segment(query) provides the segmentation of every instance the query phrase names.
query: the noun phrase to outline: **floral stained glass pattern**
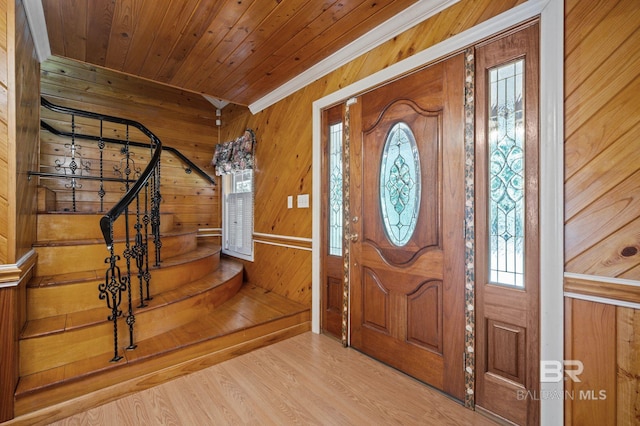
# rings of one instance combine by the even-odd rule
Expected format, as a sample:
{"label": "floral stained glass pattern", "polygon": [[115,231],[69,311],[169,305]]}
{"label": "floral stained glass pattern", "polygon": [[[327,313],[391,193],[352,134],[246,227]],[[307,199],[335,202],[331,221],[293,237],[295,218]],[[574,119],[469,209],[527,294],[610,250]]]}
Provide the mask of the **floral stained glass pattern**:
{"label": "floral stained glass pattern", "polygon": [[342,145],[342,123],[337,123],[330,126],[329,131],[329,216],[329,248],[329,255],[342,256],[343,222],[343,188]]}
{"label": "floral stained glass pattern", "polygon": [[520,288],[524,287],[524,243],[525,239],[524,218],[525,211],[524,174],[524,154],[523,59],[491,70],[489,76],[490,83],[489,149],[489,246],[490,262],[489,269],[491,282]]}
{"label": "floral stained glass pattern", "polygon": [[420,165],[418,151],[414,136],[410,128],[403,121],[394,125],[389,132],[384,146],[380,172],[380,202],[383,221],[388,239],[396,246],[405,246],[415,231],[420,205]]}

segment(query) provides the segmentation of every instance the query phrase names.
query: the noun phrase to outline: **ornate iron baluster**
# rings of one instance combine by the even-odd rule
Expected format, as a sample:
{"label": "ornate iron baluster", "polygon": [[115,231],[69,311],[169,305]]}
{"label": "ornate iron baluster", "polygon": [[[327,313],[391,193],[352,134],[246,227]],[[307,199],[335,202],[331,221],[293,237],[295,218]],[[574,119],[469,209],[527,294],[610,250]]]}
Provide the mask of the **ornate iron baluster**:
{"label": "ornate iron baluster", "polygon": [[155,257],[155,266],[159,266],[161,261],[161,255],[160,253],[162,245],[160,234],[160,205],[161,201],[160,186],[160,168],[159,165],[155,171],[152,182],[152,187],[153,191],[151,215],[152,231],[154,235],[154,243],[156,248]]}
{"label": "ornate iron baluster", "polygon": [[126,322],[129,328],[129,346],[125,349],[130,350],[137,348],[134,342],[134,332],[135,316],[133,312],[131,281],[131,257],[134,255],[130,245],[129,211],[128,207],[124,210],[125,224],[125,248],[123,256],[125,257],[127,274],[126,275],[126,284],[128,307],[128,311],[126,319]]}
{"label": "ornate iron baluster", "polygon": [[117,265],[117,261],[121,258],[115,255],[113,245],[109,247],[110,256],[105,259],[105,263],[110,264],[105,274],[105,282],[98,285],[99,295],[99,299],[106,300],[107,306],[111,310],[111,314],[107,319],[113,322],[114,355],[110,362],[116,362],[123,358],[118,353],[118,332],[117,321],[123,312],[119,309],[122,299],[122,292],[127,289],[127,277],[122,279],[120,269]]}
{"label": "ornate iron baluster", "polygon": [[147,255],[147,248],[141,231],[143,227],[141,220],[140,209],[140,193],[136,197],[136,223],[134,227],[136,231],[135,242],[133,249],[133,254],[136,261],[139,289],[140,303],[138,307],[141,308],[148,305],[144,302],[143,287],[145,271],[144,270],[144,260]]}
{"label": "ornate iron baluster", "polygon": [[[149,192],[150,186],[148,181],[145,187],[145,200],[144,204],[145,208],[143,219],[144,227],[145,231],[144,240],[145,249],[146,253],[145,258],[145,271],[143,276],[146,286],[146,296],[145,300],[152,300],[152,297],[150,295],[150,283],[151,275],[149,269],[149,226],[151,219],[149,213]],[[142,300],[142,294],[141,297]]]}
{"label": "ornate iron baluster", "polygon": [[103,157],[105,145],[103,138],[103,121],[104,120],[100,119],[100,137],[98,143],[99,151],[100,173],[100,188],[98,192],[100,199],[100,212],[104,212],[104,197],[106,193],[104,189],[104,184],[103,177],[104,179],[103,166]]}

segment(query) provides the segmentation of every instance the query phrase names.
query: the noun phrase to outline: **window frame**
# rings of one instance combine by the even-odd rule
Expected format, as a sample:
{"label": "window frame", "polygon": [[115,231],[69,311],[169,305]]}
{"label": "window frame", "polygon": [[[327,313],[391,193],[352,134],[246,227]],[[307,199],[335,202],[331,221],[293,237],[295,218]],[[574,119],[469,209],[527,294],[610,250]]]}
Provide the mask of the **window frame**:
{"label": "window frame", "polygon": [[[222,253],[226,255],[253,262],[255,253],[253,236],[254,224],[255,176],[252,169],[247,169],[234,172],[228,174],[222,175],[222,208],[223,212],[222,229]],[[248,212],[250,218],[241,217],[241,224],[239,231],[244,235],[249,235],[243,243],[247,243],[248,251],[240,251],[230,243],[230,238],[233,233],[232,222],[230,218],[232,214],[237,212],[230,211],[234,202],[239,200],[245,201],[250,198],[250,211]],[[237,191],[238,182],[236,182],[237,175],[244,175],[250,173],[250,191]],[[233,197],[237,194],[251,194],[245,197],[241,196]],[[230,201],[232,196],[236,201]],[[245,178],[241,181],[245,182]]]}

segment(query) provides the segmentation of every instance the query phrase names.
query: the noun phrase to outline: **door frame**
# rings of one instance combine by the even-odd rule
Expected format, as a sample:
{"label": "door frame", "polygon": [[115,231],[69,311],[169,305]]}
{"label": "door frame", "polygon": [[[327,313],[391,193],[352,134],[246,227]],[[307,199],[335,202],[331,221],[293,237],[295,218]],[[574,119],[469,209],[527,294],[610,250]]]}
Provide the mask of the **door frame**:
{"label": "door frame", "polygon": [[[524,3],[401,61],[315,101],[312,107],[313,167],[313,199],[321,199],[320,185],[321,139],[321,113],[323,109],[348,99],[403,74],[411,71],[534,17],[540,17],[540,75],[545,77],[540,81],[540,262],[540,359],[562,361],[564,336],[563,282],[564,264],[564,181],[563,177],[564,161],[564,93],[563,89],[564,67],[564,0],[530,0]],[[319,203],[313,203],[312,222],[312,332],[320,333],[320,208]],[[562,424],[564,405],[564,400],[559,398],[540,399],[540,424]],[[554,395],[563,394],[563,382],[553,383],[541,383],[541,395]]]}

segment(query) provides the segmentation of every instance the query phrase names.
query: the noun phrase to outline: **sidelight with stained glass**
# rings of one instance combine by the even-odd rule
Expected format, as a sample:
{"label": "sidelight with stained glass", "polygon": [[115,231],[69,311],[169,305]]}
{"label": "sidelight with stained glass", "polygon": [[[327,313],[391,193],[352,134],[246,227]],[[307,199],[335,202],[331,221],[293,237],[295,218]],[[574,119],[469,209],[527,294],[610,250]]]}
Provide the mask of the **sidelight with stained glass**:
{"label": "sidelight with stained glass", "polygon": [[490,87],[488,129],[489,161],[489,275],[489,279],[492,283],[522,288],[524,287],[525,195],[524,121],[523,60],[513,62],[489,70],[489,81]]}
{"label": "sidelight with stained glass", "polygon": [[329,255],[342,256],[343,226],[343,177],[342,154],[342,122],[330,125],[329,130],[329,204],[328,209],[329,225],[329,243],[328,245]]}

